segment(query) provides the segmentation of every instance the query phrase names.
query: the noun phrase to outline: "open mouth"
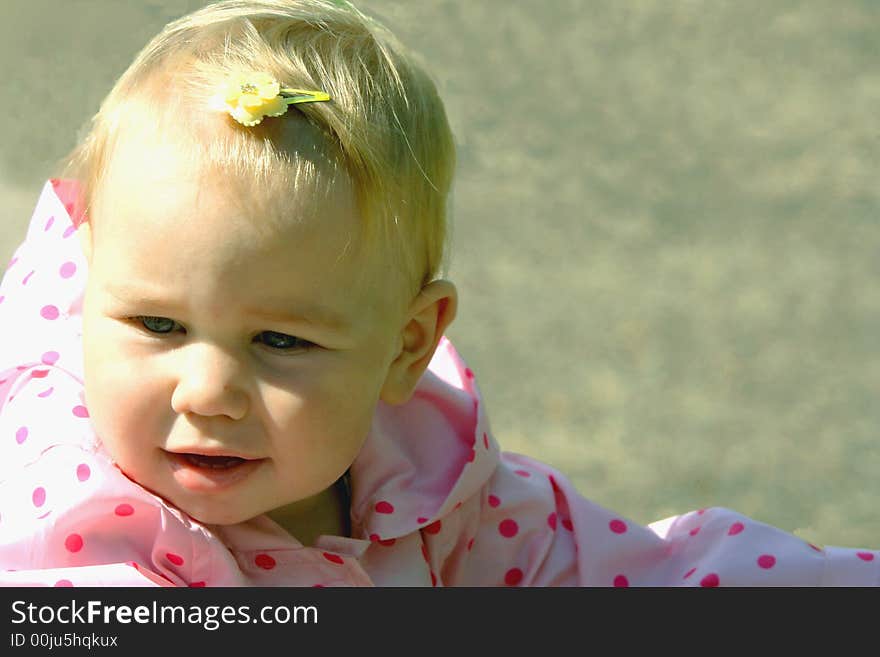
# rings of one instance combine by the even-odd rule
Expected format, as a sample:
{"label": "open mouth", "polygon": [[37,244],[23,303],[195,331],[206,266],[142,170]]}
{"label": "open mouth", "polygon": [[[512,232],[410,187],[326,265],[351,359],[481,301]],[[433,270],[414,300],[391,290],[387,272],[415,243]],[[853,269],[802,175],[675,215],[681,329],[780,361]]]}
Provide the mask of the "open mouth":
{"label": "open mouth", "polygon": [[201,493],[218,492],[246,479],[253,473],[257,471],[266,460],[261,458],[253,459],[228,455],[210,455],[180,452],[165,452],[169,459],[173,475],[179,485],[194,492]]}
{"label": "open mouth", "polygon": [[188,453],[184,453],[179,455],[188,463],[196,467],[219,470],[229,469],[246,462],[244,458],[232,456],[209,456],[200,454]]}

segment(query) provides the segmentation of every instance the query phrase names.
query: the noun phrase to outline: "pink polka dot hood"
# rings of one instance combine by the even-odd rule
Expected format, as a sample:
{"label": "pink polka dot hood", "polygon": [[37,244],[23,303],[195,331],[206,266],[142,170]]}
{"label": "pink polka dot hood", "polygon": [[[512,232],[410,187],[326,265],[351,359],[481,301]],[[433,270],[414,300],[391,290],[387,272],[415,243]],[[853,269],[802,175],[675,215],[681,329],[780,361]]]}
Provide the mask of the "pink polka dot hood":
{"label": "pink polka dot hood", "polygon": [[797,537],[723,508],[700,509],[642,527],[582,497],[563,474],[533,459],[500,451],[493,437],[475,378],[445,337],[410,402],[398,407],[378,403],[367,443],[352,466],[352,537],[321,536],[313,546],[304,546],[265,516],[234,526],[205,526],[127,478],[112,462],[93,431],[83,393],[81,308],[88,266],[73,236],[82,214],[74,180],[50,180],[42,191],[24,241],[14,254],[0,286],[0,490],[0,584],[16,586],[562,586],[877,585],[880,581],[880,555],[873,550],[813,546]]}

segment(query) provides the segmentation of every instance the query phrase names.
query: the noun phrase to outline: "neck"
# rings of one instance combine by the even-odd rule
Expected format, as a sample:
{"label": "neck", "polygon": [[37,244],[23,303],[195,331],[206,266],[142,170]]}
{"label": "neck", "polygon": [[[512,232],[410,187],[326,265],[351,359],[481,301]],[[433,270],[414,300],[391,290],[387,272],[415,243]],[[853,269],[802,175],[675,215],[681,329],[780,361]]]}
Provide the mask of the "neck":
{"label": "neck", "polygon": [[269,511],[267,515],[301,543],[306,546],[312,546],[320,535],[350,536],[350,507],[347,491],[342,479],[339,482],[312,497]]}

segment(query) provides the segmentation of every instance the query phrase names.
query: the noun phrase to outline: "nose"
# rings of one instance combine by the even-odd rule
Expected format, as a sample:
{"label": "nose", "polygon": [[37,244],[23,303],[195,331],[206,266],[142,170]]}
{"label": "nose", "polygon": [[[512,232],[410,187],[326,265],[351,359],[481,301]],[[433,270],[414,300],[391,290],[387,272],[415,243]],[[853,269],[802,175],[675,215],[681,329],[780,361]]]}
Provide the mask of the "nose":
{"label": "nose", "polygon": [[177,381],[171,400],[172,409],[179,414],[191,413],[203,416],[226,416],[235,420],[243,418],[247,413],[249,404],[248,397],[242,383],[243,373],[243,366],[238,358],[218,346],[205,343],[194,343],[181,348]]}

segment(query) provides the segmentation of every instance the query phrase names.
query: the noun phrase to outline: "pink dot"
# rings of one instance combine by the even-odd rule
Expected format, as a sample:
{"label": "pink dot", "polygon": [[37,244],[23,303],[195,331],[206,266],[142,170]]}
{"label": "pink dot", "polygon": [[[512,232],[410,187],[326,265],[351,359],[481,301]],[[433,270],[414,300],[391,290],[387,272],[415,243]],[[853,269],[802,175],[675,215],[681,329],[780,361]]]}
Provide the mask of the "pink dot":
{"label": "pink dot", "polygon": [[79,481],[85,481],[89,479],[91,472],[89,466],[84,463],[80,463],[77,468],[76,474]]}
{"label": "pink dot", "polygon": [[30,373],[30,377],[35,379],[44,378],[49,374],[49,370],[32,370]]}
{"label": "pink dot", "polygon": [[54,585],[56,587],[73,587],[73,583],[69,580],[66,579],[62,579],[57,581]]}
{"label": "pink dot", "polygon": [[728,531],[728,535],[734,535],[738,534],[744,530],[744,525],[740,522],[734,522],[730,527]]}
{"label": "pink dot", "polygon": [[77,269],[75,263],[68,261],[61,265],[59,270],[59,274],[61,277],[66,279],[72,277],[75,273]]}
{"label": "pink dot", "polygon": [[276,564],[276,560],[269,555],[264,553],[261,553],[255,557],[255,564],[259,567],[263,569],[270,570],[274,568]]}
{"label": "pink dot", "polygon": [[551,512],[547,518],[547,522],[550,528],[555,531],[557,526],[557,516],[556,512]]}
{"label": "pink dot", "polygon": [[71,410],[74,416],[82,418],[86,418],[90,417],[88,410],[85,406],[77,405]]}
{"label": "pink dot", "polygon": [[525,470],[520,469],[515,471],[516,474],[522,477],[530,477],[531,473]]}
{"label": "pink dot", "polygon": [[48,320],[53,320],[57,319],[60,313],[57,307],[53,305],[47,305],[42,307],[40,313],[42,317]]}
{"label": "pink dot", "polygon": [[82,536],[76,533],[71,533],[65,540],[65,547],[68,551],[73,553],[77,552],[81,550],[83,546],[83,541]]}
{"label": "pink dot", "polygon": [[7,266],[7,270],[11,268],[18,260],[18,258],[17,256],[12,258]]}
{"label": "pink dot", "polygon": [[619,574],[614,578],[613,583],[613,587],[628,587],[629,585],[628,579],[624,574]]}
{"label": "pink dot", "polygon": [[27,438],[29,432],[27,427],[23,426],[16,431],[15,439],[18,444],[22,444]]}
{"label": "pink dot", "polygon": [[511,586],[515,586],[520,583],[523,577],[523,573],[521,569],[517,568],[512,568],[505,573],[504,579],[506,585]]}
{"label": "pink dot", "polygon": [[52,216],[51,216],[46,223],[44,227],[44,232],[49,230],[53,224],[56,217]]}
{"label": "pink dot", "polygon": [[2,303],[4,301],[5,297],[5,295],[0,295],[0,303]]}
{"label": "pink dot", "polygon": [[204,581],[197,581],[195,582],[191,582],[188,586],[192,588],[199,588],[206,587],[206,582]]}
{"label": "pink dot", "polygon": [[66,239],[76,231],[76,226],[71,225],[63,232],[62,237]]}
{"label": "pink dot", "polygon": [[178,566],[182,566],[185,560],[180,556],[174,553],[169,552],[165,554],[167,560],[174,565]]}
{"label": "pink dot", "polygon": [[719,586],[720,582],[718,575],[714,573],[710,573],[703,578],[700,582],[700,587],[715,587]]}
{"label": "pink dot", "polygon": [[427,522],[428,518],[424,517],[418,517],[417,520],[417,522],[421,524],[422,523]]}
{"label": "pink dot", "polygon": [[690,536],[694,536],[698,534],[701,528],[702,527],[698,526],[690,530],[689,533]]}
{"label": "pink dot", "polygon": [[51,395],[54,390],[54,386],[50,386],[50,387],[43,391],[39,393],[38,394],[37,396],[41,398],[45,398]]}
{"label": "pink dot", "polygon": [[42,487],[38,487],[34,489],[32,495],[32,499],[33,505],[37,507],[41,507],[45,503],[46,497],[46,490]]}
{"label": "pink dot", "polygon": [[609,522],[609,529],[613,532],[617,534],[621,534],[627,532],[627,526],[625,522],[619,519],[615,519]]}
{"label": "pink dot", "polygon": [[394,508],[392,504],[388,502],[383,500],[376,503],[375,508],[375,512],[383,514],[390,514],[394,512]]}
{"label": "pink dot", "polygon": [[500,500],[497,496],[493,495],[489,495],[488,500],[489,505],[493,507],[498,507],[500,504]]}
{"label": "pink dot", "polygon": [[436,534],[440,532],[442,527],[442,524],[440,520],[438,520],[426,526],[422,529],[429,534]]}
{"label": "pink dot", "polygon": [[59,359],[60,355],[57,351],[48,351],[42,354],[41,359],[42,363],[49,365],[53,365]]}
{"label": "pink dot", "polygon": [[518,532],[518,526],[516,522],[512,519],[508,518],[499,523],[498,529],[502,536],[509,538],[514,537]]}
{"label": "pink dot", "polygon": [[773,567],[776,563],[776,559],[773,555],[765,554],[760,556],[757,560],[758,566],[764,569],[769,569]]}
{"label": "pink dot", "polygon": [[116,506],[114,510],[115,515],[122,517],[129,516],[134,513],[134,509],[131,504],[123,503]]}
{"label": "pink dot", "polygon": [[378,543],[384,546],[390,546],[395,545],[396,539],[392,538],[383,540],[378,534],[374,533],[369,536],[371,542]]}
{"label": "pink dot", "polygon": [[695,566],[689,570],[684,574],[683,579],[686,579],[690,577],[696,570]]}
{"label": "pink dot", "polygon": [[344,564],[343,558],[337,554],[326,552],[322,552],[322,556],[328,561],[338,564]]}
{"label": "pink dot", "polygon": [[858,558],[864,561],[869,562],[874,560],[874,554],[870,552],[857,552]]}
{"label": "pink dot", "polygon": [[32,269],[32,271],[28,273],[22,281],[22,285],[26,285],[31,277],[35,272]]}
{"label": "pink dot", "polygon": [[471,369],[470,368],[466,368],[465,370],[465,374],[467,378],[471,379],[474,378],[474,375]]}

